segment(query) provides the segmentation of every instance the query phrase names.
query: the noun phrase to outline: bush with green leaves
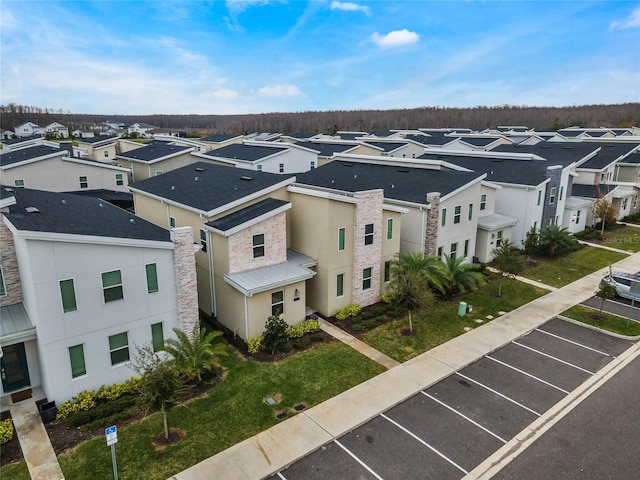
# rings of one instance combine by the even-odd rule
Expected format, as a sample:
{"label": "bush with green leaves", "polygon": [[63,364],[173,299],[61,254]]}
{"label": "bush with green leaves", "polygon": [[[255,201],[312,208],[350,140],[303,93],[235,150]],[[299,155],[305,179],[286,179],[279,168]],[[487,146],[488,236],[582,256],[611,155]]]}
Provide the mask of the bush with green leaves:
{"label": "bush with green leaves", "polygon": [[14,427],[11,418],[8,418],[0,422],[0,444],[4,444],[8,442],[13,439],[14,435]]}
{"label": "bush with green leaves", "polygon": [[289,327],[287,323],[278,315],[271,315],[265,323],[265,330],[262,335],[264,348],[272,354],[274,354],[281,349],[283,352],[286,344],[287,346],[289,338],[287,334],[287,331]]}
{"label": "bush with green leaves", "polygon": [[58,408],[56,417],[57,419],[66,418],[70,415],[82,411],[86,411],[92,409],[97,405],[95,398],[95,390],[84,390],[74,397],[62,403]]}
{"label": "bush with green leaves", "polygon": [[386,293],[382,294],[380,298],[381,302],[385,303],[386,304],[390,304],[394,302],[395,297],[394,293],[390,292],[392,293]]}
{"label": "bush with green leaves", "polygon": [[344,320],[348,318],[357,316],[363,308],[357,304],[352,304],[342,308],[337,311],[334,317],[339,320]]}
{"label": "bush with green leaves", "polygon": [[132,377],[124,382],[111,385],[104,385],[99,388],[95,395],[95,400],[115,400],[125,395],[133,394],[137,392],[142,384],[142,377]]}
{"label": "bush with green leaves", "polygon": [[102,422],[114,415],[122,412],[135,404],[137,400],[136,396],[130,394],[102,403],[89,410],[77,412],[68,416],[66,423],[67,428],[76,428],[85,425],[99,423],[97,426],[102,426]]}
{"label": "bush with green leaves", "polygon": [[245,343],[247,346],[249,354],[256,354],[264,349],[263,339],[263,335],[259,335],[259,336],[245,340]]}
{"label": "bush with green leaves", "polygon": [[295,325],[289,327],[287,331],[287,336],[291,339],[299,338],[303,336],[308,333],[312,333],[316,332],[320,330],[320,322],[316,319],[307,319]]}

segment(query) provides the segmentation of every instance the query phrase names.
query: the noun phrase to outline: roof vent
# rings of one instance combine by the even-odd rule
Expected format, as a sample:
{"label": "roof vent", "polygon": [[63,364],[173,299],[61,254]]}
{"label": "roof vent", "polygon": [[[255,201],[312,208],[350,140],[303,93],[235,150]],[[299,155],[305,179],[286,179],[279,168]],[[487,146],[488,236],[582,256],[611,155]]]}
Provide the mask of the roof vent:
{"label": "roof vent", "polygon": [[205,169],[201,167],[197,167],[196,169],[195,167],[195,171],[199,172],[203,172],[204,170]]}
{"label": "roof vent", "polygon": [[240,176],[241,180],[248,181],[254,180],[253,179],[253,178],[249,176]]}
{"label": "roof vent", "polygon": [[343,163],[342,165],[345,167],[351,167],[354,165],[350,163]]}
{"label": "roof vent", "polygon": [[197,176],[195,176],[194,181],[196,181],[196,182],[200,180],[201,179]]}
{"label": "roof vent", "polygon": [[5,188],[5,192],[6,191],[9,193],[15,193],[15,190],[12,188]]}
{"label": "roof vent", "polygon": [[175,190],[176,187],[173,185],[171,186],[171,190]]}
{"label": "roof vent", "polygon": [[25,210],[28,213],[40,213],[39,209],[35,207],[31,206],[30,207],[26,207]]}
{"label": "roof vent", "polygon": [[134,218],[130,218],[129,222],[132,224],[135,224],[135,220]]}
{"label": "roof vent", "polygon": [[66,205],[67,203],[66,199],[62,199],[61,202],[63,205]]}
{"label": "roof vent", "polygon": [[396,170],[398,171],[396,172],[407,173],[411,170],[405,168],[401,168]]}

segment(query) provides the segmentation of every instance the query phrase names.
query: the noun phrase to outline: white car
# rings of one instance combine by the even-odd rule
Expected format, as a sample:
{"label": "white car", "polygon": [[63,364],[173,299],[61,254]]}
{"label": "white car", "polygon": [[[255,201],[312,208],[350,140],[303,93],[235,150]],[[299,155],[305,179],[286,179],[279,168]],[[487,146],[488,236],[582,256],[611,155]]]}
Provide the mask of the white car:
{"label": "white car", "polygon": [[615,287],[617,295],[621,297],[633,300],[640,301],[640,273],[632,274],[621,272],[614,272],[611,274],[606,276],[605,279],[608,283]]}

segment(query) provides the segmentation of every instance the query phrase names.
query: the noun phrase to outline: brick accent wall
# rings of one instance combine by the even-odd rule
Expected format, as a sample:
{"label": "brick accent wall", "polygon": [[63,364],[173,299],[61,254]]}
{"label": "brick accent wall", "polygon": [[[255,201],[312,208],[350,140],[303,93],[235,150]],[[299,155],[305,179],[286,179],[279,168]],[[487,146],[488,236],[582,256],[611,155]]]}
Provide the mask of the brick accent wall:
{"label": "brick accent wall", "polygon": [[[287,248],[286,239],[286,213],[282,212],[274,216],[249,227],[237,233],[230,236],[228,240],[229,256],[229,273],[235,273],[281,263],[286,262],[286,252]],[[253,258],[253,235],[264,234],[264,256]]]}
{"label": "brick accent wall", "polygon": [[195,326],[199,317],[198,305],[196,268],[192,227],[179,227],[170,230],[170,236],[175,246],[174,251],[174,269],[176,285],[176,292],[179,328],[185,332],[191,338]]}
{"label": "brick accent wall", "polygon": [[6,306],[18,303],[23,301],[22,291],[18,264],[13,237],[11,232],[0,218],[0,263],[4,280],[6,295],[0,298],[0,306]]}
{"label": "brick accent wall", "polygon": [[[352,302],[365,306],[378,302],[380,295],[380,274],[382,251],[383,219],[383,190],[376,190],[367,192],[359,192],[354,195],[358,200],[354,214],[353,245],[353,267]],[[374,236],[373,243],[369,245],[364,244],[366,224],[374,224]],[[363,290],[363,270],[367,268],[372,268],[371,287]]]}
{"label": "brick accent wall", "polygon": [[440,200],[440,192],[432,192],[427,194],[426,199],[431,208],[427,211],[427,222],[425,230],[425,234],[424,249],[423,253],[425,257],[428,256],[436,255],[437,251],[437,237],[440,218],[440,210],[439,206]]}

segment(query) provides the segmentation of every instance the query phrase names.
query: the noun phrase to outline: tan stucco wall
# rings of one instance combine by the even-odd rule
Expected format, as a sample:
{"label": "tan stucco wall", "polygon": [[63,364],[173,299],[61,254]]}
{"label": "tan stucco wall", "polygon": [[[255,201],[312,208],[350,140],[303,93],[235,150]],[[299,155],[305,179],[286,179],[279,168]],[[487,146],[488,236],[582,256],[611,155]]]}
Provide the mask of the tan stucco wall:
{"label": "tan stucco wall", "polygon": [[[200,160],[199,158],[194,156],[189,153],[185,153],[168,159],[151,163],[147,163],[132,161],[133,175],[134,181],[137,182],[155,176],[157,171],[161,171],[164,173],[192,164]],[[123,161],[121,165],[125,166]]]}

